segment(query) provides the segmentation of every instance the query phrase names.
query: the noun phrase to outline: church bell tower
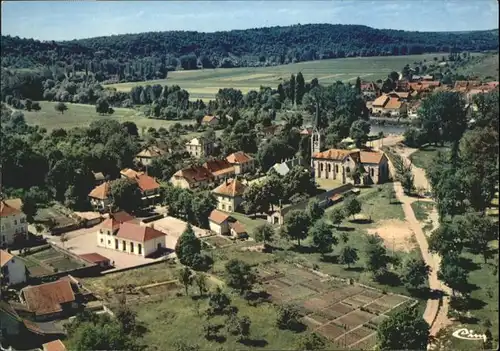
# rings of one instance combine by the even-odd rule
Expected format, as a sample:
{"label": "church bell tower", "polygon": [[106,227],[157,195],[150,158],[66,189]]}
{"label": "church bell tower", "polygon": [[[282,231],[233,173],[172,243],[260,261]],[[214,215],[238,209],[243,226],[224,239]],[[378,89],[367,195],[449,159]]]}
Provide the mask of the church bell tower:
{"label": "church bell tower", "polygon": [[313,122],[311,140],[311,156],[312,156],[316,153],[321,151],[322,150],[323,142],[322,134],[318,126],[319,118],[319,104],[320,103],[316,102],[316,115]]}

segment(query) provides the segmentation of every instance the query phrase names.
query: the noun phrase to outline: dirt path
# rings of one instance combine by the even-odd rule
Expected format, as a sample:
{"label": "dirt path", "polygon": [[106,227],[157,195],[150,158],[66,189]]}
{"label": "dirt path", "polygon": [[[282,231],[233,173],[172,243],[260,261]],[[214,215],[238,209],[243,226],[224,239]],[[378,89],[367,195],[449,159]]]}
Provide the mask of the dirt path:
{"label": "dirt path", "polygon": [[[435,336],[439,331],[452,323],[447,316],[449,304],[449,297],[451,294],[451,290],[437,278],[437,272],[439,271],[440,257],[429,252],[427,239],[425,234],[422,229],[422,225],[416,218],[411,205],[416,199],[405,195],[401,185],[398,181],[394,186],[397,198],[402,204],[406,220],[415,235],[415,238],[420,248],[423,259],[431,269],[428,279],[430,289],[442,291],[449,296],[444,296],[441,300],[435,299],[428,299],[426,307],[423,317],[431,326],[430,335]],[[402,140],[394,137],[384,140],[384,145],[391,146],[395,146],[394,150],[408,162],[411,162],[409,156],[417,150],[396,145]],[[430,190],[430,186],[427,180],[424,170],[413,165],[412,169],[415,179],[415,185]],[[438,225],[437,216],[437,211],[433,211],[430,216],[432,220],[434,229]],[[391,163],[389,162],[391,173],[394,171]]]}

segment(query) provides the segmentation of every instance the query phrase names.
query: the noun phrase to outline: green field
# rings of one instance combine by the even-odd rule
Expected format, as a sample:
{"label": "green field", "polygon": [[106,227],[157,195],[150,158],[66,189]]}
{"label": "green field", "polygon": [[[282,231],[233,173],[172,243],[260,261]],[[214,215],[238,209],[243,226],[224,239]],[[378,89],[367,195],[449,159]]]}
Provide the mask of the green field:
{"label": "green field", "polygon": [[373,81],[386,78],[391,71],[399,71],[407,64],[413,64],[413,62],[426,60],[431,61],[439,54],[427,54],[422,55],[371,57],[336,59],[306,62],[269,67],[218,69],[207,69],[192,71],[180,71],[170,72],[167,79],[139,82],[120,83],[107,85],[107,87],[113,87],[120,91],[129,91],[133,86],[150,84],[173,85],[178,85],[189,92],[191,99],[202,99],[206,100],[213,99],[220,88],[233,88],[240,89],[244,94],[250,90],[257,90],[262,86],[275,87],[286,79],[289,79],[291,74],[302,72],[306,81],[316,78],[323,84],[329,84],[339,81],[347,81],[354,82],[358,76],[363,80]]}
{"label": "green field", "polygon": [[91,122],[97,120],[106,118],[115,120],[121,123],[127,121],[133,121],[137,126],[141,134],[141,127],[147,128],[152,127],[157,128],[162,127],[167,128],[177,122],[184,124],[194,123],[191,121],[171,121],[146,118],[143,113],[137,110],[126,108],[115,108],[114,114],[110,116],[103,116],[96,113],[95,106],[90,105],[66,103],[68,110],[62,114],[54,109],[56,102],[40,101],[41,110],[37,112],[33,111],[22,111],[28,124],[44,127],[48,130],[59,128],[69,129],[76,127],[88,127]]}
{"label": "green field", "polygon": [[484,56],[484,59],[467,67],[459,69],[457,73],[466,75],[477,76],[481,79],[485,79],[487,77],[492,77],[496,80],[500,79],[499,78],[499,72],[498,68],[499,64],[499,54],[495,54],[491,55]]}
{"label": "green field", "polygon": [[432,162],[439,152],[443,153],[449,151],[449,147],[429,146],[418,150],[410,155],[410,159],[413,164],[417,167],[427,170]]}

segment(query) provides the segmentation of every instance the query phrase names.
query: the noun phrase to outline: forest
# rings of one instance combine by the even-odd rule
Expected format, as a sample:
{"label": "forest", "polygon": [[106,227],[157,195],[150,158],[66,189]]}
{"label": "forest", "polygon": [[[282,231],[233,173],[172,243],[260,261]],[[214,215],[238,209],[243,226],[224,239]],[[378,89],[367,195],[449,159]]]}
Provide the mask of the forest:
{"label": "forest", "polygon": [[190,70],[205,68],[218,68],[268,66],[315,60],[363,56],[405,55],[438,52],[448,53],[452,52],[498,50],[498,30],[464,32],[414,32],[398,30],[381,30],[359,25],[308,24],[282,27],[275,27],[207,33],[180,31],[158,32],[118,35],[59,42],[34,40],[8,36],[1,36],[1,66],[12,68],[34,68],[58,66],[67,73],[83,72],[92,73],[99,82],[107,81],[124,82],[166,78],[168,71],[181,69]]}

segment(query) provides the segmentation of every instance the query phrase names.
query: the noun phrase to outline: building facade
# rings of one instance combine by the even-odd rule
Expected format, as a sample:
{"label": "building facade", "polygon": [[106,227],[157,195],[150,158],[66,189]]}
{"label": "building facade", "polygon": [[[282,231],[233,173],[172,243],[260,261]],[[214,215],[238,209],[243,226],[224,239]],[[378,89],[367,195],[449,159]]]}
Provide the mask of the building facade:
{"label": "building facade", "polygon": [[212,191],[217,200],[217,209],[224,211],[232,212],[237,210],[243,202],[243,194],[246,188],[246,187],[242,182],[237,179],[228,179]]}
{"label": "building facade", "polygon": [[251,156],[241,151],[233,153],[226,157],[226,159],[234,168],[235,174],[241,174],[250,172],[254,172],[255,168],[255,160]]}
{"label": "building facade", "polygon": [[9,200],[2,200],[0,203],[0,246],[6,246],[11,245],[17,240],[22,240],[27,237],[28,231],[28,224],[26,219],[26,215],[22,212],[20,208],[16,208],[17,206],[13,205],[13,200],[9,205]]}
{"label": "building facade", "polygon": [[17,257],[4,250],[0,250],[0,269],[2,276],[2,284],[9,285],[14,285],[26,282],[27,277],[26,272],[26,267],[23,261]]}
{"label": "building facade", "polygon": [[186,151],[190,154],[195,157],[204,157],[208,156],[212,154],[214,149],[214,142],[202,137],[194,138],[187,142],[185,146],[186,146]]}

